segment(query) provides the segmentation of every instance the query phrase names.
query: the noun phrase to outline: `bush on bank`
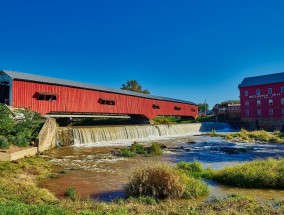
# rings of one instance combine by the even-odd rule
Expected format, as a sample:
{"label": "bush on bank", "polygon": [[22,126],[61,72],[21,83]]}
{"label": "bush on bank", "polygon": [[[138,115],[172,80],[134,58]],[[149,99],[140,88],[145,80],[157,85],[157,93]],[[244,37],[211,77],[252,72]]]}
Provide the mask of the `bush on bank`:
{"label": "bush on bank", "polygon": [[284,159],[277,160],[275,159],[270,159],[266,160],[258,160],[249,162],[231,167],[227,167],[213,172],[212,179],[221,182],[225,184],[230,185],[249,188],[267,188],[284,189]]}
{"label": "bush on bank", "polygon": [[38,113],[30,111],[26,109],[17,110],[24,116],[22,120],[14,120],[11,115],[11,113],[4,105],[0,104],[0,148],[6,149],[11,145],[13,145],[21,147],[25,147],[29,145],[37,136],[43,124],[43,121]]}
{"label": "bush on bank", "polygon": [[252,142],[259,141],[264,142],[283,143],[284,143],[283,134],[280,133],[282,132],[276,131],[271,133],[263,130],[251,131],[251,132],[244,129],[243,128],[240,132],[226,135],[225,138],[227,140],[245,141]]}
{"label": "bush on bank", "polygon": [[241,187],[248,188],[265,188],[284,189],[284,159],[278,159],[271,159],[273,158],[265,160],[257,160],[236,165],[232,167],[226,167],[222,169],[216,170],[208,169],[204,169],[201,163],[195,162],[192,163],[188,162],[181,162],[176,166],[187,174],[194,177],[202,177],[214,180],[228,185]]}
{"label": "bush on bank", "polygon": [[151,163],[151,164],[142,165],[135,170],[130,177],[129,183],[125,186],[125,190],[126,196],[131,197],[135,197],[148,196],[152,197],[156,199],[165,199],[169,198],[173,199],[178,198],[194,198],[208,194],[208,187],[205,183],[198,179],[191,177],[172,167],[168,165],[164,164]]}

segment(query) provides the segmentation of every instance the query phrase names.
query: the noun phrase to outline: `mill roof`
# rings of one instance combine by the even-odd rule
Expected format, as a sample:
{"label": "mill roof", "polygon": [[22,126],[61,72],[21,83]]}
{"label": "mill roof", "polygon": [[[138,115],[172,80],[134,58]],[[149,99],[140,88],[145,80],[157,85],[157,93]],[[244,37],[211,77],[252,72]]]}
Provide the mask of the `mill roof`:
{"label": "mill roof", "polygon": [[284,82],[284,72],[280,73],[277,73],[265,75],[250,77],[245,78],[239,86],[239,88],[244,87],[260,85],[267,84],[275,83]]}

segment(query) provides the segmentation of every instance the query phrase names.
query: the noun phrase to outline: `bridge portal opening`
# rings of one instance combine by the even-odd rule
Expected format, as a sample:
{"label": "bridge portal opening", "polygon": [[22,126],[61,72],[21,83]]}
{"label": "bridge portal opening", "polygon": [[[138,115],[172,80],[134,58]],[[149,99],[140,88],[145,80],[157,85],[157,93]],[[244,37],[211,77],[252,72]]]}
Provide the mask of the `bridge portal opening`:
{"label": "bridge portal opening", "polygon": [[2,81],[4,82],[0,82],[0,103],[8,105],[10,104],[10,83],[7,81]]}

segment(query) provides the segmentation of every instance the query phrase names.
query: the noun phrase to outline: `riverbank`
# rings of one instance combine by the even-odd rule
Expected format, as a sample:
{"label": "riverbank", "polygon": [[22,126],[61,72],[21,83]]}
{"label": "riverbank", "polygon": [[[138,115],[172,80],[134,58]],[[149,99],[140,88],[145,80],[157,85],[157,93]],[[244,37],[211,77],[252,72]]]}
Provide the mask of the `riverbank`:
{"label": "riverbank", "polygon": [[205,202],[190,200],[156,200],[150,197],[146,197],[123,199],[119,199],[109,203],[99,202],[86,198],[81,198],[77,195],[75,190],[72,198],[67,196],[60,198],[54,196],[49,190],[38,187],[40,181],[52,176],[52,167],[51,163],[41,158],[30,158],[26,159],[22,159],[17,162],[0,162],[0,191],[1,189],[0,197],[1,201],[0,206],[0,214],[35,214],[39,215],[44,214],[210,214],[217,214],[221,212],[224,214],[234,214],[238,213],[247,214],[284,214],[283,202],[260,202],[252,197],[233,195],[228,196],[224,198],[212,198]]}

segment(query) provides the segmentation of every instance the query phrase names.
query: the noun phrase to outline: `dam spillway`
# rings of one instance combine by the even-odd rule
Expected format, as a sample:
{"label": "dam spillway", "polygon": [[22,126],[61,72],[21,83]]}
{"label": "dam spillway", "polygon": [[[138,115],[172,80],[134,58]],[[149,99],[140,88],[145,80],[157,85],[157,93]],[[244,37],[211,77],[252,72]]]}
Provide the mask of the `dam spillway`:
{"label": "dam spillway", "polygon": [[155,139],[170,137],[174,137],[192,135],[200,134],[201,132],[205,132],[212,131],[216,126],[221,129],[225,128],[228,126],[225,124],[191,123],[193,124],[181,124],[159,125],[133,125],[111,126],[80,127],[76,127],[58,128],[57,133],[57,139],[60,145],[73,145],[78,146],[91,144],[95,146],[98,146],[104,143],[110,143],[129,140],[136,141],[136,140]]}

